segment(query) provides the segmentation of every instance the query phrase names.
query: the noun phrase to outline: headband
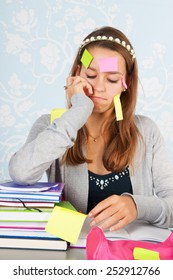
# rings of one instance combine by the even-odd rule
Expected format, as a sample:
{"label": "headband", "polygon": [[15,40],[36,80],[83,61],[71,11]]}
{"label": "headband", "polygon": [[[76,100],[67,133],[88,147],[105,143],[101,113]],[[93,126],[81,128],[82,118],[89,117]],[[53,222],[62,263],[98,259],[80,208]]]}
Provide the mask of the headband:
{"label": "headband", "polygon": [[92,42],[97,41],[109,41],[117,43],[122,46],[129,52],[132,57],[132,59],[135,59],[135,53],[132,47],[124,41],[122,41],[118,38],[113,38],[111,35],[110,37],[104,36],[99,36],[95,37],[91,36],[93,37],[88,38],[82,42],[79,49],[79,54],[84,47]]}

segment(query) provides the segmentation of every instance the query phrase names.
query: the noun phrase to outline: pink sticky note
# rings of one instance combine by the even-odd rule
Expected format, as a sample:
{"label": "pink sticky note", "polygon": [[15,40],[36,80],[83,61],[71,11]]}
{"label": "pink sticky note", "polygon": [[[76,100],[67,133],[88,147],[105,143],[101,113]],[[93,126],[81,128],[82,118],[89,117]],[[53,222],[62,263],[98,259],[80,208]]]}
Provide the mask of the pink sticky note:
{"label": "pink sticky note", "polygon": [[124,74],[122,77],[122,83],[125,89],[127,89],[127,85],[125,81]]}
{"label": "pink sticky note", "polygon": [[118,70],[118,58],[116,57],[106,57],[108,58],[104,58],[98,59],[98,60],[100,71],[101,72],[113,72]]}

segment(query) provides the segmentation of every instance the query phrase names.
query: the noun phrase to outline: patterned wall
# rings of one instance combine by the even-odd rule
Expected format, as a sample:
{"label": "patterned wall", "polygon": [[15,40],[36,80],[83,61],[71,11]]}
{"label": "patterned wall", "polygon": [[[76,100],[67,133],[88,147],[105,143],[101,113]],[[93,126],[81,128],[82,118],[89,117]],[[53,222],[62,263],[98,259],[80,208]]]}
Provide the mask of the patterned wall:
{"label": "patterned wall", "polygon": [[63,87],[79,44],[86,35],[98,26],[111,25],[121,29],[130,39],[135,49],[138,59],[140,84],[137,111],[154,119],[159,126],[166,142],[170,157],[173,163],[173,57],[172,53],[173,43],[172,29],[173,23],[172,13],[173,7],[173,0],[167,0],[61,0],[0,0],[0,36],[1,40],[0,47],[0,116],[0,180],[8,179],[8,161],[12,154],[21,147],[34,120],[43,113],[50,112],[51,108],[65,106],[65,96]]}

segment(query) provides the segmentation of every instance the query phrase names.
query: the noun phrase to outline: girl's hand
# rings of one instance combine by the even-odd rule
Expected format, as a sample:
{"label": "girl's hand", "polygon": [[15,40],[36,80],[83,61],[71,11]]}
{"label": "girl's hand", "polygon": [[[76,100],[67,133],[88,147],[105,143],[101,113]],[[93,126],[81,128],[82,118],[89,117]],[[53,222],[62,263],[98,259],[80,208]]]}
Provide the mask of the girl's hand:
{"label": "girl's hand", "polygon": [[92,220],[91,225],[92,226],[99,224],[99,227],[103,229],[108,229],[109,227],[110,231],[112,231],[117,230],[124,227],[137,218],[137,211],[135,203],[132,197],[130,196],[125,196],[113,195],[105,199],[99,203],[92,209],[88,215],[88,216],[93,218],[93,222]]}
{"label": "girl's hand", "polygon": [[88,96],[92,95],[93,94],[93,90],[91,84],[89,84],[87,80],[79,76],[75,76],[71,77],[68,77],[67,79],[66,86],[66,90],[68,97],[69,100],[71,100],[71,98],[74,94],[78,93],[82,93]]}

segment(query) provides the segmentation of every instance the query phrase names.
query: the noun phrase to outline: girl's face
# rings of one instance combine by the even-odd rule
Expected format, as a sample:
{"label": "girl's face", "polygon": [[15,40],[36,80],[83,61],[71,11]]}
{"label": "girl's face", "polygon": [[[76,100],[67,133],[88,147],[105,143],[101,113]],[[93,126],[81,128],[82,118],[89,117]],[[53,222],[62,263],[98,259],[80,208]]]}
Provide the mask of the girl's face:
{"label": "girl's face", "polygon": [[[94,104],[94,112],[104,112],[113,107],[113,99],[115,95],[122,92],[125,88],[123,82],[123,77],[125,81],[126,73],[125,61],[122,55],[115,51],[110,50],[104,48],[94,47],[92,48],[88,48],[88,50],[93,57],[93,59],[91,63],[87,69],[82,65],[79,75],[87,80],[91,85],[93,89],[93,95],[88,96],[90,97]],[[117,61],[116,66],[114,71],[111,66],[109,71],[109,64],[105,71],[100,65],[100,61],[104,61],[112,59],[112,58]]]}

